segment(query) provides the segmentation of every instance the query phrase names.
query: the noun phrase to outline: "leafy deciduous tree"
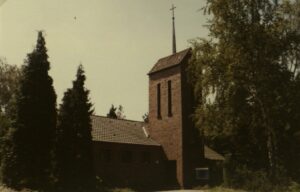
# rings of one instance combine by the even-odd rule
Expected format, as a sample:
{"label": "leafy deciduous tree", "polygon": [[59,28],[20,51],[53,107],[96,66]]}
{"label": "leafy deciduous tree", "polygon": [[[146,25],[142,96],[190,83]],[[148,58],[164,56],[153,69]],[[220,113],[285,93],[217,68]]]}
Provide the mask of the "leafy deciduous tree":
{"label": "leafy deciduous tree", "polygon": [[[268,0],[208,0],[205,10],[213,15],[209,23],[210,40],[200,39],[192,41],[194,54],[191,60],[190,78],[195,87],[195,93],[200,100],[196,115],[198,125],[206,135],[207,141],[212,143],[220,151],[230,154],[232,160],[237,166],[244,165],[253,170],[267,170],[270,176],[275,182],[282,167],[287,170],[288,164],[296,165],[290,157],[295,141],[294,133],[299,129],[299,121],[294,119],[299,116],[299,103],[296,98],[299,91],[295,88],[297,76],[299,78],[297,63],[293,63],[291,59],[295,59],[295,53],[299,53],[299,43],[300,37],[292,27],[288,9],[292,7],[290,2],[282,2],[274,3]],[[291,173],[293,170],[288,169]]]}
{"label": "leafy deciduous tree", "polygon": [[[20,69],[16,66],[7,64],[5,60],[4,59],[0,59],[0,167],[5,166],[5,164],[2,165],[2,161],[6,156],[7,158],[7,152],[8,154],[10,148],[9,141],[9,128],[11,128],[13,120],[15,119],[15,104],[16,94],[19,83],[19,79],[21,75],[21,73]],[[1,181],[3,177],[2,172],[1,171]]]}
{"label": "leafy deciduous tree", "polygon": [[126,117],[124,114],[124,110],[122,105],[119,105],[118,109],[116,113],[117,117],[117,119],[125,119]]}
{"label": "leafy deciduous tree", "polygon": [[21,70],[15,65],[10,65],[4,60],[6,59],[0,59],[0,113],[3,115],[12,115],[14,114],[9,114],[13,107],[13,103],[15,103],[15,100],[17,89],[19,85],[19,80],[21,76]]}

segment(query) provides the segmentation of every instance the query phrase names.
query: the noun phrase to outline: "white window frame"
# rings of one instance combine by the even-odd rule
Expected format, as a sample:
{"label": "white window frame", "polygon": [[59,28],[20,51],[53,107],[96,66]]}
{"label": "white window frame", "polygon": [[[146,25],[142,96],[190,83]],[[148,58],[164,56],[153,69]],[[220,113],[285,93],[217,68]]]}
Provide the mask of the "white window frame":
{"label": "white window frame", "polygon": [[[209,168],[207,167],[203,167],[201,168],[195,168],[195,175],[197,180],[209,180]],[[201,174],[198,173],[201,171],[207,171],[206,177],[202,177]]]}

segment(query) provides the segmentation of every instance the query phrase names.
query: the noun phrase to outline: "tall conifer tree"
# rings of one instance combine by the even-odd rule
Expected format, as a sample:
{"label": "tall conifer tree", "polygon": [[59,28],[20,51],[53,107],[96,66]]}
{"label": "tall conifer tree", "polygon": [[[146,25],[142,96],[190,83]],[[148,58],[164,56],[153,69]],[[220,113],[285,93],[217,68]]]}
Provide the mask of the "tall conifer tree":
{"label": "tall conifer tree", "polygon": [[58,120],[57,145],[56,151],[57,159],[57,164],[56,168],[57,172],[58,186],[64,191],[92,191],[95,183],[95,177],[93,169],[92,148],[91,123],[91,116],[93,112],[92,105],[89,101],[89,91],[84,87],[85,79],[86,79],[82,65],[80,65],[77,72],[76,79],[73,83],[73,87],[65,92],[59,112]]}
{"label": "tall conifer tree", "polygon": [[14,128],[9,132],[9,138],[8,145],[10,149],[3,161],[3,180],[5,184],[14,187],[26,187],[36,189],[40,189],[48,186],[51,173],[52,156],[51,156],[54,142],[54,138],[56,127],[56,95],[52,83],[53,83],[52,79],[48,74],[50,67],[48,60],[47,50],[45,45],[45,41],[42,31],[38,32],[38,37],[36,46],[32,53],[28,54],[26,62],[23,68],[23,74],[20,83],[20,88],[16,97],[16,119],[13,125]]}

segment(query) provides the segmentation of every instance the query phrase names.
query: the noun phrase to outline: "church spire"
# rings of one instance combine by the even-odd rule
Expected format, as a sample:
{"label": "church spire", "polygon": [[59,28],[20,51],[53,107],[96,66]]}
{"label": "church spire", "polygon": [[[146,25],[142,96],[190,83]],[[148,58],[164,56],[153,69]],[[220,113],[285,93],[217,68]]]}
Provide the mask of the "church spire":
{"label": "church spire", "polygon": [[176,52],[176,42],[175,27],[175,22],[174,11],[176,7],[172,4],[172,6],[170,10],[172,11],[172,23],[173,27],[172,25],[173,29],[172,29],[173,31],[172,42],[173,54],[177,53]]}

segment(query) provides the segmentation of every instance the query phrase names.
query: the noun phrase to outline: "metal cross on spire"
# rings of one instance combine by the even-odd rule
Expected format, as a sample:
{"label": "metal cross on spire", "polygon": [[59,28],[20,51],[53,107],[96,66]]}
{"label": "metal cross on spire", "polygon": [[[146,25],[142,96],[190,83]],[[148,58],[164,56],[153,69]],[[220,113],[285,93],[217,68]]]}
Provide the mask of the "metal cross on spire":
{"label": "metal cross on spire", "polygon": [[172,6],[170,10],[172,11],[172,18],[173,32],[172,40],[174,41],[172,41],[173,45],[172,46],[173,50],[173,54],[177,53],[176,52],[176,42],[175,27],[175,22],[174,11],[176,7],[172,4]]}
{"label": "metal cross on spire", "polygon": [[174,11],[176,7],[172,4],[172,6],[170,10],[172,11],[172,14],[174,20]]}

